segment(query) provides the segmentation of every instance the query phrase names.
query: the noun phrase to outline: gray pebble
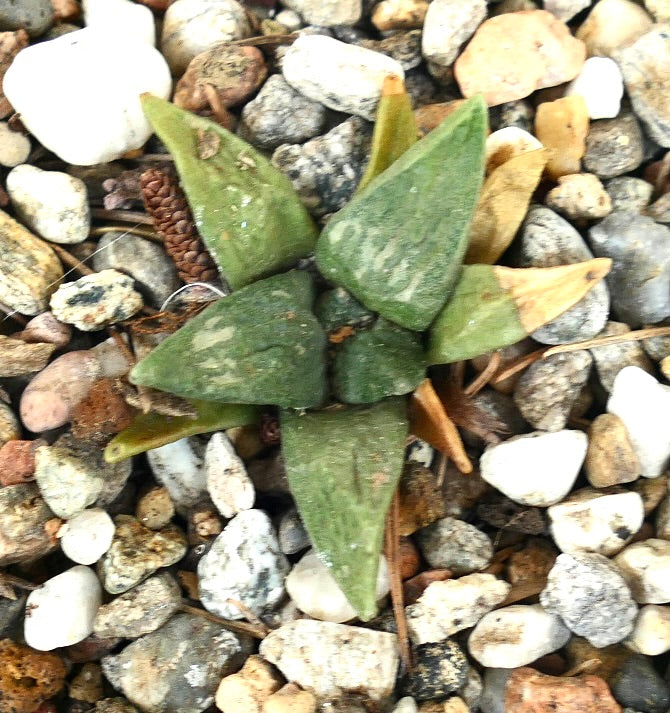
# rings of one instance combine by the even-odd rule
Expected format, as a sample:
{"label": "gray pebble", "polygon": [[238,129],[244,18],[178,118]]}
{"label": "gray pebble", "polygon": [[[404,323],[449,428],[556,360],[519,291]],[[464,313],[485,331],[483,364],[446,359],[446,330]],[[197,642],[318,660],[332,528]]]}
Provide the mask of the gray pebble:
{"label": "gray pebble", "polygon": [[423,701],[443,698],[450,694],[455,692],[465,684],[470,666],[465,655],[457,643],[450,640],[440,642],[423,644],[415,647],[413,651],[415,661],[411,672],[407,674],[401,682],[400,687],[402,695],[411,696],[418,701]]}
{"label": "gray pebble", "polygon": [[21,561],[38,559],[54,549],[55,545],[44,526],[55,517],[41,496],[38,487],[35,483],[27,483],[0,488],[0,567]]}
{"label": "gray pebble", "polygon": [[370,124],[357,117],[351,117],[324,135],[313,139],[302,145],[289,144],[280,146],[273,154],[272,161],[275,166],[285,173],[305,205],[312,214],[319,217],[339,210],[349,201],[363,173],[368,154],[371,132]]}
{"label": "gray pebble", "polygon": [[591,122],[589,132],[586,139],[586,152],[583,158],[583,165],[585,170],[595,174],[601,178],[610,178],[624,174],[637,168],[644,159],[644,142],[643,135],[638,122],[632,114],[625,114],[613,119],[605,119]]}
{"label": "gray pebble", "polygon": [[[465,444],[477,448],[483,448],[493,441],[491,435],[495,438],[502,439],[521,434],[530,430],[527,424],[511,396],[487,387],[473,397],[473,405],[479,412],[479,416],[476,421],[477,425],[481,427],[481,431],[477,433],[463,428],[462,435]],[[484,438],[484,431],[489,431]]]}
{"label": "gray pebble", "polygon": [[[611,391],[617,374],[626,366],[636,366],[650,373],[654,372],[652,366],[641,346],[640,341],[629,341],[594,348],[590,350],[593,357],[600,382],[607,392]],[[624,334],[631,329],[624,323],[609,321],[600,336],[610,336]]]}
{"label": "gray pebble", "polygon": [[515,101],[504,103],[497,107],[497,120],[494,126],[495,130],[507,127],[516,127],[532,133],[535,113],[534,108],[525,100],[521,99]]}
{"label": "gray pebble", "polygon": [[406,90],[409,95],[413,108],[443,100],[442,94],[431,79],[431,78],[419,68],[406,73],[404,82]]}
{"label": "gray pebble", "polygon": [[543,534],[546,528],[543,516],[543,509],[521,505],[508,498],[497,490],[493,490],[484,496],[477,506],[477,516],[486,523],[502,530],[509,530],[526,534],[537,535]]}
{"label": "gray pebble", "polygon": [[25,29],[31,37],[36,37],[44,33],[52,24],[54,17],[54,12],[50,0],[10,0],[0,3],[0,31]]}
{"label": "gray pebble", "polygon": [[362,46],[376,51],[391,57],[397,61],[406,72],[419,66],[422,62],[421,45],[422,31],[417,29],[406,32],[400,32],[381,40],[363,40],[358,43]]}
{"label": "gray pebble", "polygon": [[492,544],[488,536],[472,525],[452,517],[445,517],[416,532],[419,549],[432,568],[448,568],[457,576],[471,573],[482,569],[488,565],[493,554]]}
{"label": "gray pebble", "polygon": [[659,223],[670,224],[670,193],[666,193],[648,207],[645,213]]}
{"label": "gray pebble", "polygon": [[[593,255],[580,235],[570,224],[551,210],[543,206],[532,206],[525,219],[518,240],[518,258],[516,264],[520,267],[550,267],[580,262],[591,259]],[[532,334],[533,339],[545,344],[558,344],[583,340],[592,338],[603,329],[609,312],[609,294],[607,286],[601,282],[573,307]]]}
{"label": "gray pebble", "polygon": [[246,104],[243,110],[238,132],[246,140],[262,149],[274,149],[283,144],[298,144],[320,134],[326,119],[326,108],[320,103],[309,99],[290,86],[280,73],[269,77],[255,99]]}
{"label": "gray pebble", "polygon": [[[657,337],[641,341],[642,347],[649,357],[655,361],[660,361],[670,355],[670,336],[664,337]],[[670,326],[670,321],[667,321],[655,326]]]}
{"label": "gray pebble", "polygon": [[0,597],[0,639],[11,638],[15,638],[18,633],[19,623],[24,613],[27,596],[28,595],[24,594],[13,600],[5,597]]}
{"label": "gray pebble", "polygon": [[547,586],[540,595],[540,601],[547,612],[558,615],[572,632],[587,639],[594,646],[600,648],[623,640],[632,630],[638,609],[632,597],[630,589],[616,566],[605,556],[593,553],[571,554],[560,554],[549,574]]}
{"label": "gray pebble", "polygon": [[92,709],[93,713],[138,713],[138,710],[128,702],[125,698],[119,697],[107,698],[99,700]]}
{"label": "gray pebble", "polygon": [[103,235],[98,244],[98,249],[93,258],[93,268],[97,271],[112,269],[128,274],[135,280],[137,289],[145,295],[149,304],[159,309],[163,303],[181,284],[174,264],[167,255],[162,247],[143,238],[128,233],[116,232],[108,232]]}
{"label": "gray pebble", "polygon": [[655,223],[652,219],[630,211],[616,211],[589,230],[590,242],[595,254],[600,257],[610,257],[613,261],[612,269],[606,279],[611,294],[613,310],[620,319],[633,327],[646,323],[656,323],[670,315],[670,228]]}
{"label": "gray pebble", "polygon": [[620,176],[612,179],[606,182],[605,188],[610,197],[613,210],[626,210],[642,212],[650,202],[653,191],[653,186],[648,182],[642,179],[628,176]]}
{"label": "gray pebble", "polygon": [[181,590],[175,579],[167,571],[152,577],[116,598],[111,602],[100,607],[94,619],[93,628],[94,634],[100,638],[110,638],[117,637],[134,639],[158,629],[176,613],[181,603]]}
{"label": "gray pebble", "polygon": [[293,555],[309,547],[311,543],[309,536],[304,526],[296,509],[292,508],[280,516],[278,528],[278,539],[280,548],[283,553],[287,555]]}
{"label": "gray pebble", "polygon": [[640,654],[633,654],[624,661],[619,669],[608,678],[608,683],[617,702],[623,706],[627,706],[641,711],[645,713],[667,713],[670,705],[670,688],[668,684],[655,669],[651,658]]}
{"label": "gray pebble", "polygon": [[216,689],[221,678],[234,672],[239,668],[251,648],[249,638],[239,636],[199,616],[188,614],[179,614],[158,630],[144,636],[128,645],[117,655],[103,657],[102,662],[103,673],[114,687],[123,692],[130,702],[146,713],[200,713],[212,705]]}
{"label": "gray pebble", "polygon": [[536,362],[525,371],[517,383],[514,392],[514,401],[525,419],[537,430],[554,431],[562,430],[566,426],[572,408],[588,378],[591,370],[592,358],[588,351],[577,351],[568,353],[557,354]]}

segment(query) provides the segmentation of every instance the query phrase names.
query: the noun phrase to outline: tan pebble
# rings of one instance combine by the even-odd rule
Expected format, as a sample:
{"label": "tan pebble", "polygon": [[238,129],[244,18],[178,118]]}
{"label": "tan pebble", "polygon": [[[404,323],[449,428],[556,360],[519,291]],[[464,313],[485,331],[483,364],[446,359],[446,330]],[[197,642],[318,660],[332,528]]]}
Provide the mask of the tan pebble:
{"label": "tan pebble", "polygon": [[21,340],[0,335],[0,377],[5,378],[34,373],[45,368],[56,347],[52,344],[42,343],[27,343]]}
{"label": "tan pebble", "polygon": [[64,324],[56,319],[51,312],[47,311],[31,319],[26,325],[23,331],[13,335],[16,338],[28,343],[40,342],[53,344],[57,348],[62,348],[68,345],[70,341],[72,333],[72,329],[70,325]]}
{"label": "tan pebble", "polygon": [[573,95],[550,102],[543,103],[538,106],[535,119],[535,133],[544,146],[552,152],[546,170],[549,176],[556,179],[563,175],[579,173],[580,169],[580,162],[586,150],[585,140],[589,129],[589,120],[587,107],[583,98],[578,95]]}
{"label": "tan pebble", "polygon": [[274,667],[258,655],[251,655],[239,672],[228,676],[222,679],[217,689],[215,698],[216,706],[224,713],[261,713],[265,701],[282,686],[281,676]]}
{"label": "tan pebble", "polygon": [[444,713],[469,713],[469,708],[462,698],[455,696],[450,698],[444,702]]}
{"label": "tan pebble", "polygon": [[38,238],[0,209],[0,301],[10,308],[27,315],[35,315],[47,310],[49,297],[58,287],[63,276],[62,266],[56,255],[46,242]]}
{"label": "tan pebble", "polygon": [[585,43],[587,50],[588,56],[597,56],[610,57],[616,51],[632,43],[651,28],[653,21],[641,6],[629,0],[600,0],[595,5],[586,19],[576,32],[576,37]]}
{"label": "tan pebble", "polygon": [[418,549],[409,537],[399,537],[399,566],[401,579],[406,580],[415,576],[419,571],[421,563],[421,558]]}
{"label": "tan pebble", "polygon": [[524,11],[537,10],[539,6],[532,0],[502,0],[502,2],[494,4],[491,14],[492,16],[496,16],[508,13]]}
{"label": "tan pebble", "polygon": [[670,22],[670,0],[645,0],[644,4],[645,4],[647,10],[653,15],[657,22],[662,23]]}
{"label": "tan pebble", "polygon": [[604,217],[610,213],[612,209],[611,199],[598,177],[593,174],[584,173],[570,174],[559,177],[557,186],[548,193],[545,199],[546,205],[572,220],[593,220]]}
{"label": "tan pebble", "polygon": [[490,107],[526,97],[537,89],[554,86],[574,79],[582,68],[585,58],[585,45],[572,36],[567,26],[544,9],[503,14],[486,20],[477,30],[472,39],[454,65],[456,78],[464,97],[470,97],[481,92]]}
{"label": "tan pebble", "polygon": [[486,174],[490,173],[496,168],[513,158],[522,154],[543,148],[542,143],[530,133],[518,127],[510,126],[498,130],[492,133],[487,137],[485,147]]}
{"label": "tan pebble", "polygon": [[94,703],[103,697],[103,689],[102,672],[100,664],[90,662],[83,665],[78,674],[73,678],[69,684],[69,694],[71,698],[89,703]]}
{"label": "tan pebble", "polygon": [[525,546],[520,550],[511,554],[506,563],[506,572],[509,582],[514,585],[528,581],[538,581],[546,579],[555,562],[559,552],[550,542],[539,538],[530,538]]}
{"label": "tan pebble", "polygon": [[633,448],[626,428],[622,420],[614,414],[605,413],[598,416],[592,423],[589,433],[589,443],[585,463],[586,476],[593,487],[600,488],[635,481],[640,475],[640,465]]}
{"label": "tan pebble", "polygon": [[417,463],[410,462],[405,465],[398,488],[399,504],[399,525],[398,530],[401,535],[410,535],[419,529],[427,526],[446,515],[444,500],[441,489],[438,485],[434,473],[429,469]]}
{"label": "tan pebble", "polygon": [[618,672],[623,664],[631,655],[631,651],[625,646],[621,644],[616,644],[597,649],[585,639],[574,635],[566,645],[565,649],[570,669],[576,669],[596,659],[600,661],[597,671],[599,676],[607,682]]}
{"label": "tan pebble", "polygon": [[9,405],[4,403],[0,403],[0,446],[4,446],[8,442],[20,438],[20,427],[17,419]]}
{"label": "tan pebble", "polygon": [[98,359],[88,351],[74,351],[60,356],[34,377],[23,393],[20,402],[20,416],[26,428],[37,433],[62,426],[70,420],[73,409],[86,395],[99,374],[100,368]]}
{"label": "tan pebble", "polygon": [[647,515],[654,511],[664,498],[668,491],[669,477],[667,473],[656,478],[640,478],[632,485],[632,489],[642,497],[644,513]]}
{"label": "tan pebble", "polygon": [[455,100],[447,102],[428,104],[420,107],[414,110],[414,116],[418,134],[423,137],[435,128],[446,118],[462,105],[465,100]]}
{"label": "tan pebble", "polygon": [[666,380],[670,381],[670,356],[666,356],[660,363],[660,368],[662,372],[666,379]]}
{"label": "tan pebble", "polygon": [[258,426],[254,425],[229,428],[226,433],[236,452],[242,460],[246,461],[251,459],[258,455],[266,446],[261,439]]}
{"label": "tan pebble", "polygon": [[418,713],[444,713],[446,702],[440,701],[428,701],[420,704],[418,708]]}
{"label": "tan pebble", "polygon": [[136,517],[144,526],[154,530],[159,530],[168,524],[171,520],[175,513],[174,505],[170,497],[168,490],[164,487],[155,487],[150,490],[139,498],[136,508]]}
{"label": "tan pebble", "polygon": [[372,22],[379,31],[422,29],[429,4],[426,0],[383,0],[375,5],[372,15]]}
{"label": "tan pebble", "polygon": [[317,706],[317,701],[314,695],[310,692],[302,689],[294,683],[288,683],[270,696],[264,703],[262,711],[265,713],[315,713]]}
{"label": "tan pebble", "polygon": [[621,713],[621,707],[614,699],[609,688],[603,679],[593,675],[584,675],[572,677],[564,677],[548,676],[526,667],[513,670],[505,689],[505,710],[509,713],[550,713],[550,711],[561,711],[561,713]]}

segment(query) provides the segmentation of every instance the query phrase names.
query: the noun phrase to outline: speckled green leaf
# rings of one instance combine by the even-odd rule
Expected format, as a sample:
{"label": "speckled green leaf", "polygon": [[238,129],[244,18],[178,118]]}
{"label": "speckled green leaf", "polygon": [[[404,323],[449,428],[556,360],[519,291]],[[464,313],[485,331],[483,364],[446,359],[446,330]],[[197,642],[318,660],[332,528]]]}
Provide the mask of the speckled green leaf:
{"label": "speckled green leaf", "polygon": [[463,267],[462,275],[450,300],[437,317],[429,332],[427,355],[430,364],[442,364],[468,359],[519,341],[527,336],[522,324],[514,301],[509,292],[501,287],[495,275],[494,267],[487,265],[472,265]]}
{"label": "speckled green leaf", "polygon": [[406,394],[414,390],[425,377],[426,365],[420,335],[397,326],[380,317],[371,329],[359,332],[345,341],[335,358],[333,373],[333,383],[335,396],[343,402],[352,404],[373,403],[387,397]]}
{"label": "speckled green leaf", "polygon": [[325,398],[325,334],[311,310],[315,290],[311,278],[306,272],[293,271],[262,280],[216,302],[163,342],[133,368],[130,377],[132,382],[191,398],[243,404],[274,404],[287,407],[302,408],[319,406]]}
{"label": "speckled green leaf", "polygon": [[369,620],[376,614],[375,587],[386,512],[402,470],[408,425],[405,412],[405,399],[395,397],[368,407],[344,407],[301,415],[294,412],[283,412],[281,416],[282,446],[290,488],[314,546],[329,566],[334,577],[361,619]]}
{"label": "speckled green leaf", "polygon": [[205,401],[194,401],[197,413],[196,418],[167,416],[155,413],[141,414],[137,415],[129,426],[114,437],[104,450],[105,462],[115,463],[133,456],[189,436],[221,430],[254,423],[260,419],[260,407],[237,404],[227,404]]}
{"label": "speckled green leaf", "polygon": [[468,101],[423,139],[411,147],[359,195],[329,221],[317,243],[316,258],[321,272],[329,279],[347,289],[368,308],[409,329],[420,331],[427,328],[448,298],[458,279],[468,239],[468,228],[477,202],[483,174],[487,108],[480,96]]}
{"label": "speckled green leaf", "polygon": [[234,290],[260,278],[277,272],[312,252],[317,235],[315,226],[287,178],[260,153],[246,142],[215,123],[192,114],[154,96],[142,95],[142,107],[153,128],[172,154],[199,231],[223,276]]}

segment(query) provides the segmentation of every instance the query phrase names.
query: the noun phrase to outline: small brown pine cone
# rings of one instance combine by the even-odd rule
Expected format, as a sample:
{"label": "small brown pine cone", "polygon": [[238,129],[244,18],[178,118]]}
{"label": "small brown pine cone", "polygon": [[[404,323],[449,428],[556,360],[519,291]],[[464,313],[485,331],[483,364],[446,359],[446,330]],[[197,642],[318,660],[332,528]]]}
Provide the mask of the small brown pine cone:
{"label": "small brown pine cone", "polygon": [[156,231],[163,240],[166,251],[175,264],[181,279],[186,283],[199,282],[209,282],[217,278],[218,272],[214,263],[196,229],[188,203],[176,177],[167,171],[156,168],[151,168],[141,173],[140,186],[146,210],[153,220]]}

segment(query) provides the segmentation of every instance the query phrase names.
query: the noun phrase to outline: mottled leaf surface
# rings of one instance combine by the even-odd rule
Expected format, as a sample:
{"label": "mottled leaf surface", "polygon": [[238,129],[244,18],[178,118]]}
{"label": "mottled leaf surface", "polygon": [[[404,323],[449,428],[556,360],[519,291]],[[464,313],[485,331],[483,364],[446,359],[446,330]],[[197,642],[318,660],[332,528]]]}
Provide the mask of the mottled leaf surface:
{"label": "mottled leaf surface", "polygon": [[347,289],[368,308],[406,328],[420,331],[428,327],[449,296],[458,279],[467,244],[468,230],[480,190],[483,173],[487,110],[481,97],[474,97],[454,112],[437,128],[409,149],[328,222],[317,243],[316,261],[324,276]]}
{"label": "mottled leaf surface", "polygon": [[210,120],[204,119],[151,95],[142,95],[142,106],[155,131],[172,154],[200,234],[225,279],[234,290],[293,264],[298,259],[312,253],[317,235],[315,226],[287,178],[259,152],[243,140]]}
{"label": "mottled leaf surface", "polygon": [[333,383],[335,396],[343,402],[352,404],[373,403],[387,397],[406,394],[414,390],[425,377],[426,363],[420,336],[416,333],[402,328],[380,317],[371,329],[359,332],[345,341],[335,358],[333,373]]}
{"label": "mottled leaf surface", "polygon": [[290,488],[312,541],[350,602],[363,620],[370,620],[376,613],[375,588],[386,513],[403,467],[405,441],[408,430],[404,398],[395,398],[382,401],[370,407],[343,407],[300,415],[294,412],[284,411],[281,416],[282,445]]}
{"label": "mottled leaf surface", "polygon": [[314,287],[311,277],[306,272],[293,271],[262,280],[214,303],[163,342],[133,368],[130,377],[132,382],[191,398],[243,404],[272,404],[296,408],[316,407],[323,403],[326,389],[325,370],[325,334],[311,310],[314,297]]}

